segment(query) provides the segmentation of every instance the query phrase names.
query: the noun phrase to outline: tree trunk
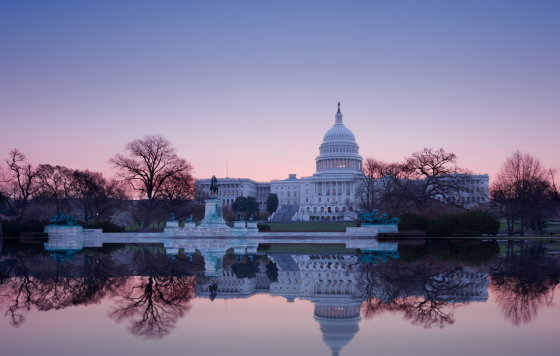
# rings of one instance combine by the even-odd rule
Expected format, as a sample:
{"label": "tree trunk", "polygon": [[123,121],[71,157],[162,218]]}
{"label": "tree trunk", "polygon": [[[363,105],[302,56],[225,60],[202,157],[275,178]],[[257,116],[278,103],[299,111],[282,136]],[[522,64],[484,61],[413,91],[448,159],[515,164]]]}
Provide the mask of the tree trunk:
{"label": "tree trunk", "polygon": [[524,226],[524,216],[522,215],[520,215],[520,236],[524,236],[525,235]]}
{"label": "tree trunk", "polygon": [[151,210],[152,210],[151,204],[149,204],[147,208],[146,216],[144,220],[143,228],[142,229],[143,231],[147,231],[149,226],[151,214]]}
{"label": "tree trunk", "polygon": [[520,257],[521,261],[523,259],[524,251],[524,240],[520,240]]}
{"label": "tree trunk", "polygon": [[513,234],[512,223],[510,217],[511,216],[506,216],[507,231],[507,235],[510,236],[514,235]]}

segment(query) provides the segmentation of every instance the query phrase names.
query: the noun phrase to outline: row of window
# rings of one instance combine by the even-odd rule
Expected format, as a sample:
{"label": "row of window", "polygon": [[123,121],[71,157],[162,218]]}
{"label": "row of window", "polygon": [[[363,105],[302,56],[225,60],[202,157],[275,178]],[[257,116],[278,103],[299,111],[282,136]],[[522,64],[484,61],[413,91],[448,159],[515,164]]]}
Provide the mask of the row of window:
{"label": "row of window", "polygon": [[358,148],[356,147],[325,147],[320,149],[320,153],[322,154],[331,153],[358,153]]}
{"label": "row of window", "polygon": [[351,169],[362,170],[362,163],[360,160],[346,159],[327,159],[321,160],[316,162],[316,170],[333,169]]}

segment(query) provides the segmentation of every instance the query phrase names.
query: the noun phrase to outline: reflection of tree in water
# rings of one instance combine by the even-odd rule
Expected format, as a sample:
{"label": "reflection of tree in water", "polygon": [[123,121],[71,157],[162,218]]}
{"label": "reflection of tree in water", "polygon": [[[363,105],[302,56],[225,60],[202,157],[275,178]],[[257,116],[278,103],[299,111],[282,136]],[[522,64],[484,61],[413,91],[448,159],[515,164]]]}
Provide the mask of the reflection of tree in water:
{"label": "reflection of tree in water", "polygon": [[116,306],[108,315],[118,322],[127,321],[129,325],[128,329],[133,335],[142,337],[146,339],[158,339],[165,336],[171,332],[177,322],[190,308],[189,304],[194,294],[195,280],[193,276],[185,275],[186,270],[190,269],[191,265],[189,261],[181,257],[176,258],[172,264],[166,254],[153,254],[148,251],[147,246],[142,247],[143,254],[137,254],[135,258],[139,260],[141,276],[129,278],[115,293],[116,299]]}
{"label": "reflection of tree in water", "polygon": [[185,314],[194,290],[194,278],[190,277],[195,270],[204,267],[201,259],[194,263],[182,254],[172,264],[165,253],[151,254],[145,245],[139,253],[123,249],[107,254],[86,250],[79,252],[75,258],[58,263],[47,252],[35,253],[21,252],[9,256],[0,267],[0,305],[5,305],[11,324],[17,327],[25,321],[26,314],[32,309],[45,311],[79,305],[86,305],[98,303],[104,298],[115,298],[117,305],[110,313],[111,317],[118,321],[130,322],[129,330],[133,333],[147,338],[158,338],[167,334],[179,318]]}
{"label": "reflection of tree in water", "polygon": [[513,255],[513,240],[508,245],[508,257],[496,267],[491,269],[490,273],[492,281],[491,288],[496,295],[496,299],[506,319],[510,321],[516,326],[529,323],[537,317],[538,312],[542,307],[551,305],[555,288],[560,282],[560,267],[557,259],[543,255],[541,246],[537,246],[536,250],[528,251],[522,246],[522,253],[518,256]]}
{"label": "reflection of tree in water", "polygon": [[366,319],[386,312],[402,314],[405,320],[409,320],[413,325],[421,325],[426,328],[437,327],[442,328],[455,322],[454,311],[460,306],[469,301],[472,287],[486,283],[484,277],[476,278],[465,281],[459,277],[465,272],[465,268],[456,263],[443,263],[433,258],[428,258],[421,261],[410,263],[393,260],[377,265],[369,264],[361,265],[359,269],[360,273],[361,289],[364,300],[362,305]]}
{"label": "reflection of tree in water", "polygon": [[12,325],[17,327],[25,321],[25,314],[33,308],[42,311],[47,311],[53,309],[62,309],[70,306],[97,303],[110,291],[115,281],[110,282],[107,266],[103,262],[100,256],[90,255],[86,253],[77,257],[71,261],[65,261],[61,264],[52,259],[49,255],[35,256],[25,253],[19,253],[8,260],[5,276],[0,287],[0,298],[3,304],[7,304],[6,314],[10,316]]}

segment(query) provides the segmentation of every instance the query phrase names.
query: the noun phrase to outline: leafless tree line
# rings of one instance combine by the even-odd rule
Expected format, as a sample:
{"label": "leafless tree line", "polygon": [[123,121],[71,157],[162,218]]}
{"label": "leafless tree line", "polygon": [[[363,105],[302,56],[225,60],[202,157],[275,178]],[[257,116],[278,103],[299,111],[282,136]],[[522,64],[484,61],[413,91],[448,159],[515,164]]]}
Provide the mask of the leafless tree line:
{"label": "leafless tree line", "polygon": [[508,235],[514,234],[516,220],[520,220],[520,235],[525,235],[525,225],[531,224],[543,233],[545,220],[553,218],[560,218],[560,197],[555,179],[556,170],[544,167],[539,159],[529,154],[516,151],[513,155],[507,158],[503,164],[496,178],[491,186],[490,191],[492,206],[503,216],[507,219]]}
{"label": "leafless tree line", "polygon": [[449,153],[442,149],[426,148],[422,151],[416,152],[402,162],[389,163],[371,158],[367,158],[363,165],[363,176],[357,183],[357,198],[361,209],[369,211],[376,209],[381,209],[392,215],[397,215],[406,211],[418,213],[423,213],[434,207],[455,207],[460,208],[464,205],[457,197],[467,189],[467,182],[470,178],[471,172],[458,166],[457,157],[454,153]]}
{"label": "leafless tree line", "polygon": [[191,166],[185,159],[179,158],[174,147],[162,136],[157,135],[135,140],[126,145],[126,153],[115,156],[108,161],[117,171],[117,178],[105,178],[102,173],[85,170],[76,170],[61,166],[42,164],[35,167],[28,161],[25,155],[16,149],[12,150],[4,165],[0,165],[0,204],[3,204],[5,214],[19,222],[28,219],[50,219],[56,212],[61,211],[66,214],[72,213],[85,222],[92,220],[97,224],[102,220],[110,219],[118,225],[131,225],[136,222],[144,231],[154,221],[165,221],[172,211],[179,218],[193,213],[194,183]]}

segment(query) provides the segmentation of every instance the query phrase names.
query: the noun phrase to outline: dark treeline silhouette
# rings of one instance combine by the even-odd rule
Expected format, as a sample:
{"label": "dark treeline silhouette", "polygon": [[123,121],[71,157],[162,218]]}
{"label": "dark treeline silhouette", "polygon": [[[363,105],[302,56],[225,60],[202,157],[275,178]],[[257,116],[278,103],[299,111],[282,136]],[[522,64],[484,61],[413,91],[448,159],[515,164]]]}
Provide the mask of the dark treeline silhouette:
{"label": "dark treeline silhouette", "polygon": [[518,151],[506,159],[491,187],[490,192],[492,206],[503,216],[507,219],[508,235],[513,235],[515,231],[515,223],[518,219],[520,223],[520,235],[524,235],[527,226],[544,233],[546,219],[560,218],[560,197],[555,179],[555,170],[545,168],[537,158],[529,154]]}
{"label": "dark treeline silhouette", "polygon": [[[368,211],[378,210],[392,216],[407,216],[409,221],[414,220],[416,224],[405,223],[407,230],[413,230],[421,235],[426,234],[434,236],[471,236],[483,234],[496,235],[499,231],[499,218],[505,218],[508,228],[508,235],[518,234],[523,235],[528,228],[541,234],[545,233],[547,221],[560,219],[560,196],[555,178],[556,170],[552,168],[545,168],[536,157],[518,151],[507,158],[496,177],[492,177],[488,192],[484,187],[472,184],[473,174],[468,170],[458,166],[456,154],[440,149],[425,148],[400,162],[389,163],[368,157],[363,164],[363,176],[356,181],[358,208]],[[480,218],[476,220],[464,218],[464,210],[478,210]],[[443,225],[433,222],[443,215]],[[521,224],[518,232],[515,227],[516,222]],[[445,229],[440,228],[447,225]]]}
{"label": "dark treeline silhouette", "polygon": [[[33,222],[40,222],[44,225],[59,211],[74,216],[78,221],[101,228],[102,222],[108,222],[121,227],[136,225],[145,230],[153,223],[159,224],[166,221],[172,211],[179,220],[192,215],[202,219],[203,207],[200,200],[195,199],[194,179],[192,175],[192,167],[186,160],[178,157],[175,148],[163,137],[157,135],[135,140],[126,146],[126,154],[113,157],[110,162],[117,172],[116,178],[105,178],[102,173],[45,164],[34,166],[28,161],[25,155],[17,150],[12,150],[9,154],[9,158],[0,164],[0,220],[8,220],[11,226],[6,228],[10,231],[27,231],[31,229],[19,225],[28,225]],[[34,232],[42,232],[42,228],[35,228]]]}

